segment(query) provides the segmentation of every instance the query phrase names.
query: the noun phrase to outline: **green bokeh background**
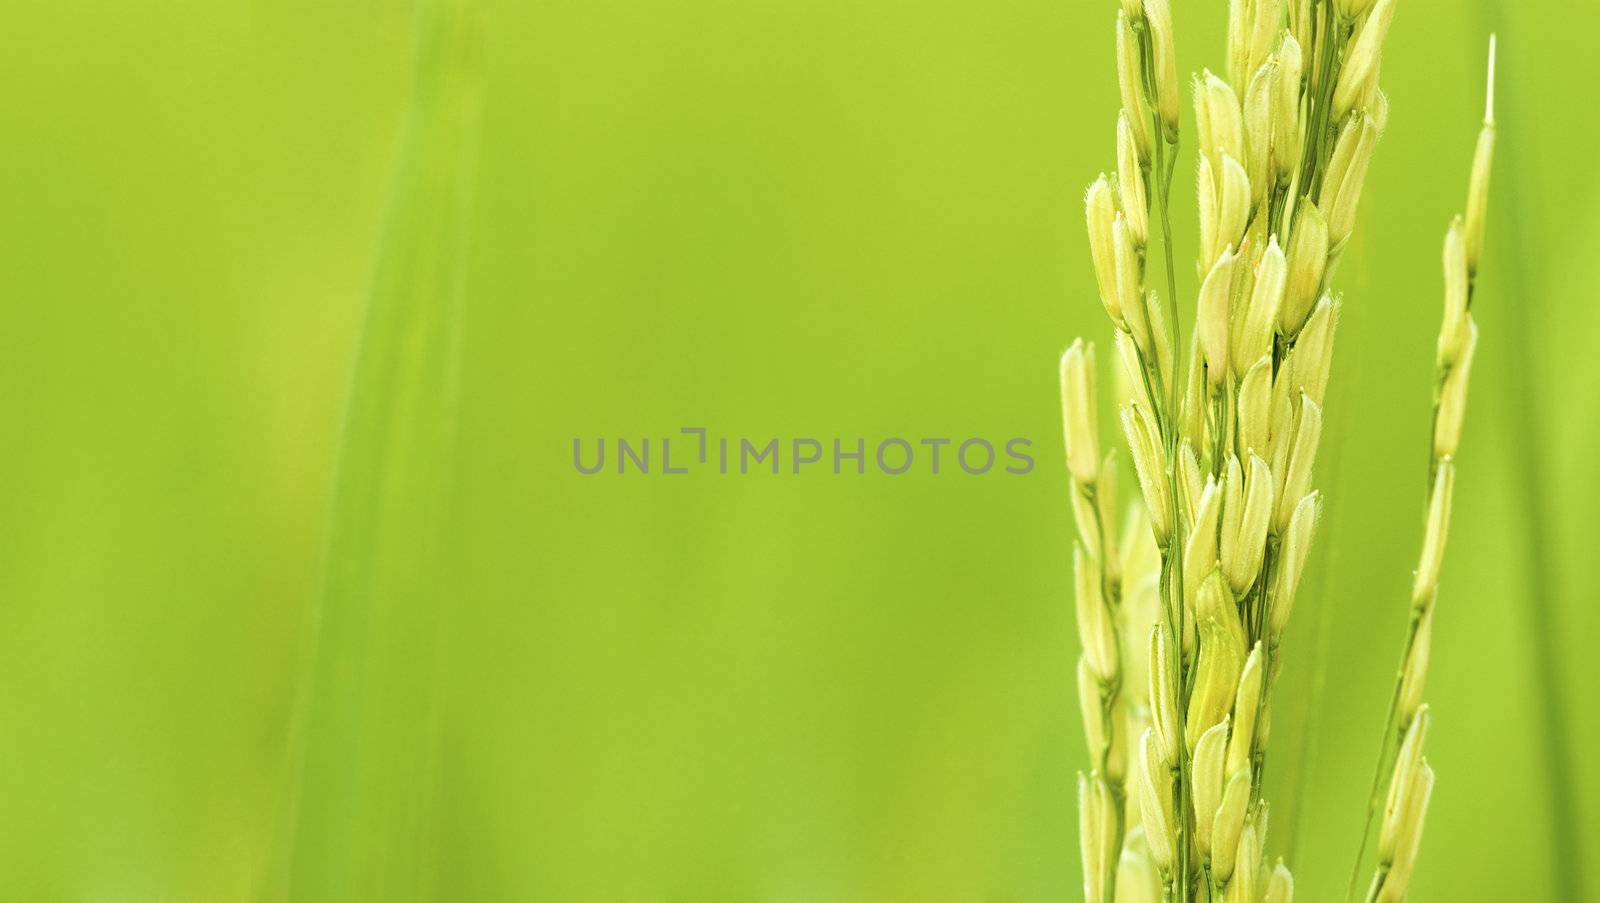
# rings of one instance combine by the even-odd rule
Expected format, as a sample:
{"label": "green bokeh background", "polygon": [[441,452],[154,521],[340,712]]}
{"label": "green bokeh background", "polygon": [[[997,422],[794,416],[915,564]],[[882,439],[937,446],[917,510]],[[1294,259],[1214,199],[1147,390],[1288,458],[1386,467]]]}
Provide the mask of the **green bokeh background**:
{"label": "green bokeh background", "polygon": [[[415,114],[416,10],[401,3],[61,1],[0,10],[0,399],[0,899],[38,901],[230,901],[263,898],[584,901],[1049,901],[1079,896],[1073,775],[1085,759],[1073,692],[1070,537],[1053,368],[1073,335],[1107,339],[1081,232],[1081,189],[1113,160],[1112,2],[629,0],[484,5],[478,68],[481,122],[466,243],[450,252],[461,281],[459,400],[437,563],[423,600],[432,628],[428,658],[392,650],[432,701],[395,729],[427,747],[425,779],[379,782],[377,796],[423,813],[431,829],[409,844],[362,846],[365,868],[412,876],[382,895],[284,883],[282,845],[305,744],[348,742],[292,727],[312,648],[341,422],[388,215],[404,192],[405,122]],[[1557,899],[1556,868],[1581,870],[1600,893],[1600,788],[1585,751],[1600,748],[1591,522],[1599,507],[1600,383],[1595,148],[1600,15],[1553,5],[1407,0],[1383,67],[1393,111],[1341,281],[1347,293],[1319,479],[1333,499],[1289,638],[1269,775],[1274,849],[1292,849],[1301,900],[1338,900],[1352,855],[1419,538],[1440,238],[1463,198],[1480,105],[1484,35],[1501,33],[1501,150],[1477,313],[1482,334],[1430,678],[1436,792],[1414,896],[1427,900]],[[1032,437],[1040,466],[1027,475],[578,476],[572,438],[666,436],[687,425],[733,436]],[[1221,59],[1222,2],[1176,10],[1183,71]],[[1559,788],[1548,780],[1553,712],[1578,767]],[[381,833],[382,807],[301,831]],[[1559,863],[1552,792],[1569,802],[1579,833]],[[414,747],[378,744],[362,761],[416,756]],[[1179,214],[1180,260],[1192,254],[1193,217]],[[1536,677],[1543,663],[1558,677],[1553,700]]]}

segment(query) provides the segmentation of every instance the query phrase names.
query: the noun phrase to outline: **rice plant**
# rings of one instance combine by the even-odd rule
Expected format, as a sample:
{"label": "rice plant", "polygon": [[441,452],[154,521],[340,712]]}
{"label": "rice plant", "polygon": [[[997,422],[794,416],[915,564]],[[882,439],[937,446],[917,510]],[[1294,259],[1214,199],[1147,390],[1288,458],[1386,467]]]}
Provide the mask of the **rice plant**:
{"label": "rice plant", "polygon": [[1447,539],[1455,477],[1454,459],[1460,443],[1470,373],[1479,332],[1470,312],[1482,246],[1495,132],[1493,109],[1494,42],[1491,38],[1486,109],[1475,152],[1465,217],[1457,216],[1447,231],[1443,250],[1444,314],[1438,339],[1429,467],[1429,498],[1424,541],[1412,589],[1409,629],[1394,689],[1352,879],[1352,897],[1377,805],[1378,780],[1386,767],[1393,767],[1381,822],[1377,867],[1367,899],[1381,901],[1403,900],[1413,867],[1435,776],[1422,752],[1429,724],[1428,707],[1422,702],[1431,648],[1432,625],[1440,570]]}
{"label": "rice plant", "polygon": [[[1356,224],[1365,178],[1390,113],[1378,77],[1396,0],[1232,0],[1224,65],[1192,79],[1200,288],[1186,349],[1178,311],[1170,206],[1180,137],[1180,95],[1169,0],[1122,0],[1115,30],[1121,103],[1116,130],[1116,173],[1094,181],[1086,196],[1086,220],[1100,299],[1114,327],[1113,346],[1121,368],[1120,419],[1143,503],[1131,521],[1148,527],[1114,545],[1115,457],[1101,457],[1095,410],[1093,347],[1074,342],[1060,366],[1067,454],[1079,543],[1074,556],[1077,617],[1082,643],[1078,685],[1092,768],[1079,779],[1080,837],[1087,900],[1289,901],[1295,887],[1287,864],[1267,857],[1269,803],[1261,796],[1281,642],[1314,538],[1321,500],[1313,481],[1340,304],[1333,281]],[[1428,529],[1414,592],[1411,627],[1379,768],[1394,767],[1370,899],[1397,900],[1405,896],[1433,777],[1420,755],[1428,721],[1421,695],[1466,386],[1476,336],[1469,305],[1482,239],[1494,131],[1491,101],[1474,168],[1467,217],[1453,225],[1446,243],[1446,312],[1439,342]],[[1158,283],[1150,252],[1159,229],[1166,277]],[[1142,586],[1152,589],[1149,609],[1132,604]],[[1133,693],[1129,673],[1140,672],[1146,684]]]}

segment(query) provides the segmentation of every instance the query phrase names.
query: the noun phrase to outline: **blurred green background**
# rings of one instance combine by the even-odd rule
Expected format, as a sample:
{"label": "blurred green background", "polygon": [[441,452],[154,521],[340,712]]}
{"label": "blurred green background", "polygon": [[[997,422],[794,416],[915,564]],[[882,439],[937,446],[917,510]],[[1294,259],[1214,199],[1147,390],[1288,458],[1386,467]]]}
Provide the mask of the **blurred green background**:
{"label": "blurred green background", "polygon": [[[1075,334],[1107,340],[1082,234],[1080,192],[1113,158],[1112,1],[644,0],[483,4],[462,90],[477,97],[468,152],[442,158],[428,135],[450,137],[450,98],[432,105],[416,7],[370,2],[8,3],[0,16],[0,398],[0,899],[39,901],[382,899],[605,901],[1047,901],[1080,897],[1073,774],[1085,761],[1074,697],[1069,514],[1060,448],[1054,362]],[[1488,30],[1501,33],[1501,149],[1477,312],[1482,336],[1434,647],[1430,756],[1440,778],[1414,891],[1417,900],[1556,899],[1561,868],[1600,893],[1600,785],[1583,752],[1600,747],[1592,543],[1600,405],[1596,147],[1600,15],[1539,4],[1408,0],[1398,15],[1383,72],[1393,111],[1341,279],[1346,296],[1319,481],[1334,499],[1289,637],[1268,781],[1275,850],[1291,850],[1302,901],[1339,899],[1356,839],[1419,537],[1441,234],[1464,201]],[[732,436],[1030,436],[1040,466],[1029,476],[883,475],[581,477],[571,467],[572,438],[664,436],[686,425]],[[418,346],[449,384],[432,408],[393,404],[388,428],[335,465],[366,310],[406,293],[460,303],[452,339],[401,330],[399,370]],[[331,536],[354,472],[392,470],[390,434],[430,451],[413,458],[436,503],[408,506],[405,481],[390,482],[373,522],[434,537],[425,563],[379,543],[374,565],[407,602],[374,591],[351,620],[318,615]],[[1176,10],[1182,71],[1221,59],[1222,2]],[[299,779],[310,761],[362,776],[361,792]],[[359,379],[355,412],[393,401],[379,372]],[[328,702],[334,681],[359,647],[362,692]],[[1179,217],[1180,261],[1192,255],[1193,215]],[[460,227],[441,245],[426,226],[445,215]]]}

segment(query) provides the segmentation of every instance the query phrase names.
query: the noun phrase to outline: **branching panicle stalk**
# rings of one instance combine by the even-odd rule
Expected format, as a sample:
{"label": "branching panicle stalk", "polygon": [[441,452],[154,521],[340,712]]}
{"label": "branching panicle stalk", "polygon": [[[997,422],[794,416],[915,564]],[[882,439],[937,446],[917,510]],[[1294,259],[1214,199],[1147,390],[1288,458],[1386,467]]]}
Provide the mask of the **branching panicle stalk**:
{"label": "branching panicle stalk", "polygon": [[[1118,688],[1129,669],[1111,667],[1112,651],[1142,655],[1143,643],[1119,648],[1116,637],[1149,637],[1148,684],[1141,698],[1122,694],[1131,816],[1117,841],[1108,843],[1093,812],[1096,774],[1117,777],[1115,756],[1092,748],[1095,770],[1084,780],[1086,896],[1106,900],[1116,887],[1107,859],[1117,847],[1128,875],[1157,876],[1164,900],[1287,901],[1294,885],[1286,867],[1266,857],[1267,805],[1261,792],[1283,636],[1310,550],[1321,501],[1313,480],[1339,305],[1330,285],[1356,222],[1366,175],[1389,114],[1377,75],[1396,0],[1231,0],[1225,77],[1204,70],[1193,80],[1200,287],[1192,342],[1181,340],[1171,208],[1179,135],[1178,89],[1170,0],[1122,0],[1116,26],[1119,98],[1116,177],[1096,180],[1085,201],[1096,279],[1128,383],[1120,416],[1154,550],[1145,570],[1127,569],[1122,586],[1153,584],[1160,604],[1138,616],[1103,576],[1114,559],[1092,415],[1092,353],[1075,343],[1063,365],[1068,454],[1083,550],[1077,554],[1086,723],[1093,747],[1115,735]],[[1460,262],[1440,352],[1432,475],[1446,500],[1475,331],[1468,312],[1485,202],[1477,188],[1446,259]],[[1419,600],[1407,658],[1424,663],[1432,600],[1420,577],[1436,578],[1443,527],[1419,574]],[[1424,803],[1433,781],[1419,757],[1399,806],[1409,813]],[[1163,244],[1166,297],[1149,287],[1149,244],[1158,231]],[[1385,848],[1399,864],[1416,833],[1390,830]],[[1397,707],[1419,707],[1420,679],[1397,688]],[[1156,889],[1124,885],[1128,899],[1154,899]]]}
{"label": "branching panicle stalk", "polygon": [[1442,255],[1445,287],[1443,316],[1437,344],[1432,425],[1427,476],[1428,495],[1423,546],[1412,590],[1410,619],[1381,740],[1361,838],[1346,897],[1353,900],[1378,804],[1378,791],[1383,773],[1392,771],[1380,831],[1378,862],[1367,896],[1368,901],[1400,901],[1406,896],[1434,778],[1421,751],[1427,723],[1427,707],[1422,701],[1431,649],[1431,636],[1440,571],[1448,533],[1458,451],[1470,374],[1479,333],[1471,312],[1482,242],[1495,135],[1494,88],[1495,41],[1491,36],[1484,122],[1480,130],[1469,187],[1466,218],[1457,216],[1447,231]]}

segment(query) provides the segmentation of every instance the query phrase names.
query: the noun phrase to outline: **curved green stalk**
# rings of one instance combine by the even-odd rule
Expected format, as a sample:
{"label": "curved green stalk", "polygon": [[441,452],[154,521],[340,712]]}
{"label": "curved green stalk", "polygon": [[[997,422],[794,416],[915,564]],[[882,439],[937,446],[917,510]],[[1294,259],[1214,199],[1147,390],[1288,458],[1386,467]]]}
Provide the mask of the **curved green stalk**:
{"label": "curved green stalk", "polygon": [[417,9],[415,82],[348,395],[331,498],[322,590],[313,610],[310,660],[298,694],[291,739],[294,772],[263,897],[296,900],[412,899],[427,896],[439,601],[443,598],[442,551],[456,430],[458,345],[477,138],[476,23],[472,0],[430,0]]}

